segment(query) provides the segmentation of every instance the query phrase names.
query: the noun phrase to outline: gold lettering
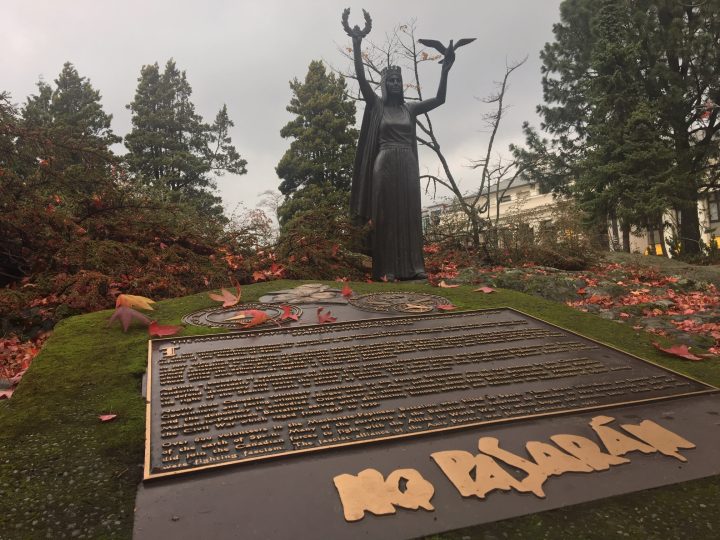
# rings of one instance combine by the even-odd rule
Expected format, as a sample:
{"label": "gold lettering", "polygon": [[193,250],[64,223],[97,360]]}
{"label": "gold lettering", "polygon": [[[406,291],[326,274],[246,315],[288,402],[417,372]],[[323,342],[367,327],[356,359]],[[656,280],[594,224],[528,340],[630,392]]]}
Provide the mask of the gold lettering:
{"label": "gold lettering", "polygon": [[647,454],[656,452],[656,449],[637,440],[629,437],[605,425],[615,420],[614,418],[606,416],[597,416],[592,419],[589,426],[594,430],[610,454],[620,456],[632,451],[639,451]]}
{"label": "gold lettering", "polygon": [[[365,469],[356,476],[348,474],[344,474],[334,477],[333,481],[340,496],[346,521],[357,521],[363,518],[366,511],[379,515],[395,514],[395,506],[415,510],[422,508],[429,511],[435,510],[430,501],[434,493],[434,487],[414,469],[401,469],[391,472],[386,481],[380,472],[373,469]],[[405,484],[404,489],[401,484],[403,479]]]}
{"label": "gold lettering", "polygon": [[565,434],[557,434],[549,438],[562,449],[585,463],[591,467],[596,471],[601,471],[608,470],[611,465],[617,465],[631,462],[629,459],[605,453],[600,448],[596,443],[584,437],[575,435]]}
{"label": "gold lettering", "polygon": [[567,472],[593,472],[593,468],[580,460],[546,443],[535,441],[529,441],[526,445],[527,450],[534,460],[547,476],[560,475]]}
{"label": "gold lettering", "polygon": [[168,346],[160,349],[159,350],[163,352],[163,357],[165,358],[169,358],[177,356],[175,351],[180,347],[176,346]]}
{"label": "gold lettering", "polygon": [[[431,454],[432,458],[464,498],[474,496],[483,499],[488,492],[496,489],[507,491],[514,489],[521,491],[525,491],[518,480],[513,477],[503,469],[491,457],[481,454],[474,456],[468,452],[462,451],[445,451]],[[475,481],[471,475],[473,469],[475,473]]]}
{"label": "gold lettering", "polygon": [[521,470],[528,474],[523,480],[519,481],[519,491],[534,493],[538,497],[544,498],[545,494],[542,488],[543,483],[547,480],[547,474],[536,464],[500,448],[499,446],[498,439],[490,437],[479,438],[478,447],[480,451]]}
{"label": "gold lettering", "polygon": [[693,443],[649,420],[643,420],[640,424],[636,425],[632,424],[621,424],[621,428],[652,446],[664,455],[676,458],[681,461],[686,462],[686,458],[676,451],[680,448],[691,449],[697,447]]}

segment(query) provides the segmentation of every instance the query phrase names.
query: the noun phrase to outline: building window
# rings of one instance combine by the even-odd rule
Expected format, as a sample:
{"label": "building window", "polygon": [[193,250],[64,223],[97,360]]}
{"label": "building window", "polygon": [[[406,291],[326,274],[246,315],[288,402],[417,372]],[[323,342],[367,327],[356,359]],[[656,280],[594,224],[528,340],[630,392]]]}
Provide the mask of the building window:
{"label": "building window", "polygon": [[713,192],[708,195],[708,200],[709,218],[710,222],[720,222],[720,193],[716,192]]}

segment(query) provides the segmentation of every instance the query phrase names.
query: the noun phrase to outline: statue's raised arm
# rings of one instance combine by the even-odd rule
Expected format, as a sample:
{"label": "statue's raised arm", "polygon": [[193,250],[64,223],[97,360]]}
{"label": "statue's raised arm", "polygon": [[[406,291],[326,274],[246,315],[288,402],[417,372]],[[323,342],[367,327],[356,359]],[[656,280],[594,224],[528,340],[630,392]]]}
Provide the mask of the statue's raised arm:
{"label": "statue's raised arm", "polygon": [[436,96],[411,105],[413,114],[418,115],[426,113],[443,104],[446,98],[448,74],[455,60],[455,51],[459,48],[474,41],[476,38],[462,38],[455,45],[451,39],[447,47],[439,41],[426,39],[419,39],[418,42],[426,46],[436,49],[439,53],[443,55],[443,59],[439,62],[442,66],[440,82]]}
{"label": "statue's raised arm", "polygon": [[365,76],[365,69],[362,58],[361,45],[362,39],[370,33],[372,26],[372,21],[368,12],[363,9],[365,22],[365,26],[362,30],[356,25],[351,29],[349,25],[348,20],[350,12],[350,8],[346,8],[343,12],[342,17],[342,24],[344,29],[348,36],[352,38],[354,64],[358,83],[364,99],[369,102],[377,98]]}

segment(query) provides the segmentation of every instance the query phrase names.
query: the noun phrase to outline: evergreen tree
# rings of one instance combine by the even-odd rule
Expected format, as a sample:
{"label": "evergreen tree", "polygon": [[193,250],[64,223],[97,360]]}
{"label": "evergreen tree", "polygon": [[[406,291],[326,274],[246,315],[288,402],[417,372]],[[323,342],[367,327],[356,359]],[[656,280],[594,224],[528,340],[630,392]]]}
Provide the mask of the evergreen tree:
{"label": "evergreen tree", "polygon": [[48,128],[59,127],[79,138],[86,138],[90,144],[107,148],[114,143],[120,142],[121,138],[113,134],[111,127],[112,115],[106,114],[102,108],[100,91],[95,90],[87,78],[81,77],[72,63],[66,62],[53,87],[42,80],[38,82],[38,94],[29,96],[23,111],[23,117],[27,126]]}
{"label": "evergreen tree", "polygon": [[586,205],[595,210],[600,221],[603,213],[620,212],[627,221],[644,226],[656,220],[659,206],[673,207],[681,212],[680,232],[684,253],[698,252],[700,235],[696,202],[703,191],[717,184],[720,173],[718,133],[720,129],[719,109],[713,105],[720,100],[720,0],[682,4],[673,0],[604,0],[566,0],[561,6],[561,22],[554,26],[555,41],[546,45],[542,53],[545,104],[538,108],[544,120],[542,127],[552,135],[551,141],[543,141],[527,127],[529,155],[547,157],[532,170],[546,188],[558,191],[575,190]]}
{"label": "evergreen tree", "polygon": [[281,137],[294,139],[277,165],[276,172],[282,180],[279,189],[287,197],[303,187],[328,183],[338,190],[348,191],[351,182],[355,150],[358,133],[354,127],[356,110],[354,101],[347,96],[344,77],[327,73],[322,61],[311,61],[304,82],[295,79],[289,83],[293,96],[286,110],[296,116],[281,129]]}
{"label": "evergreen tree", "polygon": [[232,144],[229,129],[234,125],[228,116],[226,106],[222,107],[212,125],[204,123],[202,117],[196,113],[191,98],[192,90],[184,71],[180,71],[171,58],[162,72],[157,64],[143,66],[134,100],[127,107],[131,110],[133,130],[125,137],[125,144],[129,151],[126,158],[130,171],[151,185],[169,189],[175,198],[188,200],[203,211],[221,215],[220,199],[212,194],[216,186],[214,178],[226,172],[237,174],[246,174],[246,161],[242,159]]}
{"label": "evergreen tree", "polygon": [[[110,147],[121,140],[111,129],[112,115],[104,113],[100,92],[95,90],[88,79],[79,75],[78,70],[67,61],[53,85],[39,80],[37,93],[28,97],[21,113],[22,128],[15,144],[15,171],[22,176],[33,174],[40,160],[47,174],[54,175],[63,174],[68,180],[60,190],[63,195],[73,197],[82,197],[96,190],[96,179],[112,162]],[[38,155],[38,149],[34,136],[26,135],[41,133],[54,144],[43,147],[47,155]],[[94,154],[98,159],[88,159],[89,154]]]}

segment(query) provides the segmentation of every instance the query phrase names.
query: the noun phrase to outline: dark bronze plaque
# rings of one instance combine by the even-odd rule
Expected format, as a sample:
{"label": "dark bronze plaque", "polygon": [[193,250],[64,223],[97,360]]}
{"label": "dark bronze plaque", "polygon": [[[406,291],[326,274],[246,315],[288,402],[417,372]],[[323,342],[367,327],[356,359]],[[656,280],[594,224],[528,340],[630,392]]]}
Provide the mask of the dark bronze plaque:
{"label": "dark bronze plaque", "polygon": [[154,340],[149,343],[148,426],[145,479],[236,463],[512,420],[711,392],[713,388],[640,359],[510,309],[490,310],[376,319],[208,336]]}

